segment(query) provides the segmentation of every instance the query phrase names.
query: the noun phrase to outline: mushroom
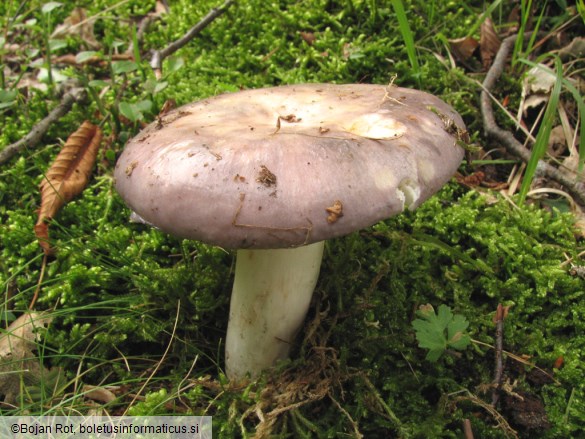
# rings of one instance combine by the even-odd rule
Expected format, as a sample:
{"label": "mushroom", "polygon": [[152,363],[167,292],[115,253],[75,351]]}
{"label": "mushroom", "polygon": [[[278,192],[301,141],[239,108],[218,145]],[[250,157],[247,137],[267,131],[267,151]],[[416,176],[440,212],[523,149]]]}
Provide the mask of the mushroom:
{"label": "mushroom", "polygon": [[161,117],[128,142],[116,166],[116,188],[129,207],[145,221],[170,234],[238,250],[226,341],[226,371],[229,379],[238,380],[249,374],[253,377],[287,356],[306,316],[319,274],[325,240],[346,235],[409,209],[414,209],[446,183],[460,164],[464,151],[461,145],[467,138],[462,119],[452,108],[438,98],[424,92],[390,86],[358,84],[345,85],[305,84],[243,91],[221,95],[183,106]]}

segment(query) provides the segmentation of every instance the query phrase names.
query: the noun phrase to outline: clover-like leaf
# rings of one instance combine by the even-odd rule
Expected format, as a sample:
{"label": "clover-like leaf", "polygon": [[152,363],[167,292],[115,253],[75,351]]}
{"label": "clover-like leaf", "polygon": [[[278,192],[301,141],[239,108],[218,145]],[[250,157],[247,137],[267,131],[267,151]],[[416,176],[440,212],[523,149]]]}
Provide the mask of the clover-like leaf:
{"label": "clover-like leaf", "polygon": [[49,1],[51,2],[47,2],[42,6],[41,10],[43,14],[47,14],[52,12],[53,10],[63,6],[63,4],[59,2],[53,1]]}
{"label": "clover-like leaf", "polygon": [[116,61],[112,63],[112,70],[114,74],[118,74],[129,73],[134,71],[138,69],[138,65],[136,62],[129,60],[123,60],[119,61]]}
{"label": "clover-like leaf", "polygon": [[420,347],[430,350],[427,354],[426,359],[433,362],[438,360],[447,348],[461,350],[466,348],[470,342],[470,337],[464,332],[470,324],[463,315],[453,315],[450,308],[445,305],[440,305],[437,314],[431,305],[427,304],[420,307],[416,314],[420,317],[412,322],[416,335]]}
{"label": "clover-like leaf", "polygon": [[136,122],[144,119],[144,113],[150,111],[152,107],[152,102],[149,100],[143,100],[135,103],[131,103],[123,101],[119,103],[119,109],[121,114],[132,122]]}

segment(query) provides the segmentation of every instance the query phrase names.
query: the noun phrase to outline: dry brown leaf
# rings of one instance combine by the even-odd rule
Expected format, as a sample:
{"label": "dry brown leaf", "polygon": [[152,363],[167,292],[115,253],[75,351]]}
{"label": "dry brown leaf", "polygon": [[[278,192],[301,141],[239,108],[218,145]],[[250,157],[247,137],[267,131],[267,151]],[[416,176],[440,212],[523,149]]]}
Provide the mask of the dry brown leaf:
{"label": "dry brown leaf", "polygon": [[36,329],[40,327],[45,327],[53,320],[49,317],[45,317],[43,313],[32,312],[23,314],[14,321],[8,327],[0,336],[0,357],[3,358],[9,355],[15,355],[21,358],[24,351],[30,351],[35,348],[36,333]]}
{"label": "dry brown leaf", "polygon": [[111,391],[106,388],[97,386],[89,385],[84,385],[82,391],[85,397],[89,399],[107,404],[112,402],[116,400],[116,395]]}
{"label": "dry brown leaf", "polygon": [[25,313],[11,323],[8,327],[0,336],[0,394],[4,395],[4,401],[8,403],[14,403],[21,391],[22,384],[30,383],[43,372],[41,363],[33,352],[36,347],[36,329],[47,326],[53,320],[42,313]]}
{"label": "dry brown leaf", "polygon": [[75,7],[72,11],[69,17],[65,19],[63,23],[57,27],[51,36],[53,38],[64,38],[69,35],[77,35],[91,48],[95,50],[99,49],[101,47],[99,42],[95,39],[94,30],[95,18],[87,18],[87,13],[85,8],[79,7]]}
{"label": "dry brown leaf", "polygon": [[462,37],[464,38],[453,39],[449,40],[450,47],[452,52],[456,59],[463,61],[467,61],[473,54],[479,45],[479,42],[475,38],[471,37]]}
{"label": "dry brown leaf", "polygon": [[301,31],[300,34],[301,38],[310,46],[312,46],[316,39],[316,37],[314,33],[313,32],[309,32]]}
{"label": "dry brown leaf", "polygon": [[491,65],[492,61],[499,49],[501,42],[496,32],[495,28],[491,19],[488,16],[481,25],[480,32],[480,55],[484,69],[488,69]]}
{"label": "dry brown leaf", "polygon": [[559,55],[561,59],[565,60],[569,58],[581,58],[585,56],[585,37],[576,37],[566,46],[559,50]]}
{"label": "dry brown leaf", "polygon": [[550,94],[556,80],[555,72],[549,67],[543,64],[538,64],[526,72],[523,82],[521,99],[517,114],[517,119],[521,120],[523,115],[530,109],[538,107],[548,102]]}
{"label": "dry brown leaf", "polygon": [[89,180],[102,137],[101,129],[86,120],[78,130],[69,137],[40,184],[41,196],[41,204],[37,222],[34,229],[40,244],[46,254],[52,254],[48,239],[48,226],[47,221],[53,218],[62,206],[83,191]]}
{"label": "dry brown leaf", "polygon": [[169,112],[177,107],[176,101],[173,99],[169,99],[167,100],[166,100],[158,114],[159,117],[168,114]]}

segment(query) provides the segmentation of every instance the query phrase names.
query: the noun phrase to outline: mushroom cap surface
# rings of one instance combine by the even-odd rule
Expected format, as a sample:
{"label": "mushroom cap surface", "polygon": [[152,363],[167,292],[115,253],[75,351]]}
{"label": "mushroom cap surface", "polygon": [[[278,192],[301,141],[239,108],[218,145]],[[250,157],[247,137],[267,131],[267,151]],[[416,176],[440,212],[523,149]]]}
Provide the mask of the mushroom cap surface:
{"label": "mushroom cap surface", "polygon": [[424,92],[391,86],[359,84],[301,84],[228,93],[183,106],[161,117],[128,142],[115,168],[116,188],[128,205],[146,221],[171,234],[229,248],[271,248],[294,247],[345,235],[417,206],[441,188],[456,171],[464,155],[461,143],[467,136],[462,119],[451,107],[438,98]]}

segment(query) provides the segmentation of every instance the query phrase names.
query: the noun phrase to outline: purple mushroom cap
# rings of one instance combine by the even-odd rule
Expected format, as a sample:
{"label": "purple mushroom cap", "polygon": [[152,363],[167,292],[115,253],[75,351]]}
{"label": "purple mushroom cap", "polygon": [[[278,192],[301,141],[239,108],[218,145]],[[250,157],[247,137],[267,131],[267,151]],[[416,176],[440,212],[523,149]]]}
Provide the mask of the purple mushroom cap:
{"label": "purple mushroom cap", "polygon": [[468,137],[462,119],[451,107],[438,98],[424,92],[390,86],[358,84],[345,85],[303,84],[228,93],[183,106],[161,117],[128,142],[115,169],[116,188],[128,205],[146,221],[171,234],[229,248],[280,248],[295,247],[345,235],[417,206],[440,189],[456,171],[465,153],[460,144]]}

